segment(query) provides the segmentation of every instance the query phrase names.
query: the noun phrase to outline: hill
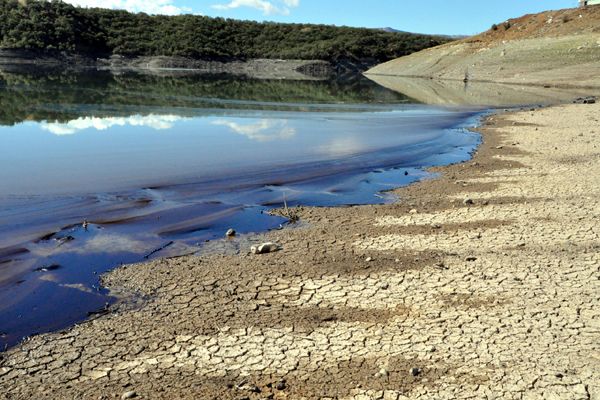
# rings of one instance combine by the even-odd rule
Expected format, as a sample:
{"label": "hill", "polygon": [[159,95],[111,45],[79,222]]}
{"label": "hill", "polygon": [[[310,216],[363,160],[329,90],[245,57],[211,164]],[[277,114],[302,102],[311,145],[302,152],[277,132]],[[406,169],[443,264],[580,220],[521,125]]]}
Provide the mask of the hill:
{"label": "hill", "polygon": [[475,36],[429,49],[379,65],[369,70],[367,74],[377,80],[377,75],[433,78],[437,79],[464,80],[466,76],[469,81],[490,82],[561,87],[600,87],[600,6],[593,6],[585,8],[550,11],[533,15],[527,15],[492,26],[490,30]]}
{"label": "hill", "polygon": [[124,11],[95,8],[80,8],[58,1],[32,1],[22,4],[16,0],[0,0],[0,49],[74,53],[95,57],[109,57],[116,54],[129,57],[167,56],[194,59],[226,60],[273,59],[324,60],[331,62],[350,60],[362,65],[372,65],[446,42],[447,38],[419,34],[384,32],[380,30],[322,25],[265,23],[190,15],[171,16],[135,14]]}

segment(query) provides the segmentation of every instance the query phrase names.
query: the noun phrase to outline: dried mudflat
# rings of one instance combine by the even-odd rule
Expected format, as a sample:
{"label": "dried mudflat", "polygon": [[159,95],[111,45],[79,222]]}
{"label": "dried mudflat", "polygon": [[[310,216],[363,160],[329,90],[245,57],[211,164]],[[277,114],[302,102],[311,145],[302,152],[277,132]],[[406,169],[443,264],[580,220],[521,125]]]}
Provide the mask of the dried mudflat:
{"label": "dried mudflat", "polygon": [[[0,397],[8,399],[114,398],[265,399],[339,398],[344,399],[600,399],[600,104],[559,106],[491,116],[482,129],[484,143],[471,162],[438,169],[442,177],[397,190],[402,200],[393,205],[338,208],[304,208],[296,210],[305,225],[263,236],[240,238],[216,244],[214,255],[169,259],[117,269],[104,278],[109,288],[144,300],[136,306],[124,301],[107,314],[63,332],[36,336],[3,354],[0,363]],[[271,239],[283,245],[283,251],[266,255],[236,254],[230,250]]]}

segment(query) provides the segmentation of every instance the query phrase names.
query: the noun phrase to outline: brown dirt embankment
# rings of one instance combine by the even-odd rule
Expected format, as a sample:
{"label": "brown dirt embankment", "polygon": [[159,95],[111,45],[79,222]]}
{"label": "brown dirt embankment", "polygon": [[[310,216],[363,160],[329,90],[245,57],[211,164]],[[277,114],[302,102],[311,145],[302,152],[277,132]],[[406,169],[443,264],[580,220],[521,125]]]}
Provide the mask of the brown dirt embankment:
{"label": "brown dirt embankment", "polygon": [[145,300],[135,308],[125,304],[115,306],[110,313],[60,333],[39,335],[0,356],[0,399],[107,399],[134,396],[146,399],[410,399],[473,398],[590,400],[600,398],[600,104],[558,106],[490,117],[483,129],[484,143],[471,162],[436,169],[442,177],[397,190],[402,200],[392,205],[330,208],[301,208],[296,211],[307,224],[301,228],[221,241],[221,250],[274,239],[284,247],[280,252],[264,255],[218,253],[211,256],[174,258],[119,268],[104,278],[111,290],[143,295]]}
{"label": "brown dirt embankment", "polygon": [[479,35],[426,50],[379,65],[367,71],[366,75],[388,75],[456,80],[464,80],[466,76],[471,81],[534,85],[557,87],[579,87],[600,88],[600,5],[585,8],[551,11],[509,20]]}

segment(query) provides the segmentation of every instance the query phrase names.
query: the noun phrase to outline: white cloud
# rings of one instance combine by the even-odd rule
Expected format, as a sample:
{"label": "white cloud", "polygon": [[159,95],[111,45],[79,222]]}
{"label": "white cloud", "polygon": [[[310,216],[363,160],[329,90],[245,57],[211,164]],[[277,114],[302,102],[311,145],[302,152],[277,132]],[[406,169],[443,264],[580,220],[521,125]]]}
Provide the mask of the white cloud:
{"label": "white cloud", "polygon": [[71,135],[87,129],[106,130],[114,126],[142,126],[149,127],[156,130],[163,130],[170,129],[175,122],[184,119],[174,115],[152,115],[144,116],[136,115],[129,117],[108,117],[104,118],[92,117],[83,117],[64,123],[60,123],[56,122],[52,123],[45,122],[41,124],[41,129],[48,131],[56,135]]}
{"label": "white cloud", "polygon": [[299,6],[301,0],[231,0],[229,3],[212,5],[212,7],[219,10],[227,10],[236,9],[242,7],[248,7],[256,9],[260,11],[265,15],[281,14],[282,15],[289,15],[291,9]]}
{"label": "white cloud", "polygon": [[[184,7],[179,7],[174,4],[174,0],[64,0],[65,2],[76,6],[85,7],[94,7],[114,9],[124,9],[131,12],[144,12],[148,14],[153,14],[174,15],[191,12],[191,9]],[[294,0],[285,0],[289,2]]]}
{"label": "white cloud", "polygon": [[284,140],[295,136],[296,132],[295,128],[288,127],[286,121],[278,121],[264,119],[252,124],[239,124],[235,122],[224,120],[217,120],[211,123],[214,125],[225,126],[234,132],[247,137],[252,140],[255,140],[261,142],[266,142],[276,140]]}

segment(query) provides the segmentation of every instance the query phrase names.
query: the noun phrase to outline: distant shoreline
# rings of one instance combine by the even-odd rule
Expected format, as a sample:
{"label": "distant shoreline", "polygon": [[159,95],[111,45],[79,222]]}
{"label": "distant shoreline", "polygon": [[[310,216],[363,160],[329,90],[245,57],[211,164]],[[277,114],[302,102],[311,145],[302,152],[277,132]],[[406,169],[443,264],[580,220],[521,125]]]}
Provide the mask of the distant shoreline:
{"label": "distant shoreline", "polygon": [[[582,85],[576,84],[554,83],[524,82],[501,81],[490,79],[470,79],[468,83],[480,83],[504,85],[528,87],[538,87],[558,89],[599,89],[599,85],[587,84]],[[365,72],[364,75],[370,79],[373,77],[398,78],[416,79],[420,80],[423,79],[432,80],[440,82],[464,82],[464,79],[453,78],[433,77],[426,75],[420,75],[385,73],[381,73]],[[378,82],[376,78],[371,80]]]}
{"label": "distant shoreline", "polygon": [[261,79],[326,79],[334,75],[339,75],[361,73],[377,63],[372,60],[340,60],[334,63],[323,60],[262,59],[197,59],[173,56],[146,56],[128,57],[120,55],[103,56],[97,57],[75,53],[52,52],[29,50],[0,49],[0,66],[67,66],[77,68],[94,68],[118,71],[180,71],[215,74],[222,73],[238,75],[244,75]]}

